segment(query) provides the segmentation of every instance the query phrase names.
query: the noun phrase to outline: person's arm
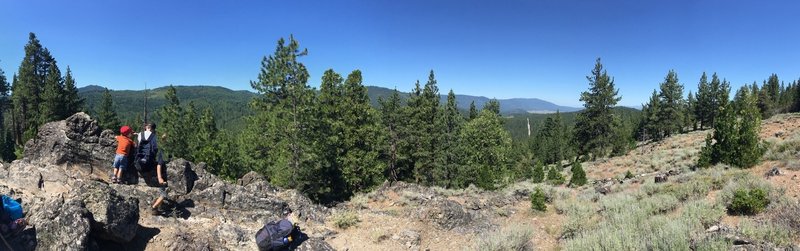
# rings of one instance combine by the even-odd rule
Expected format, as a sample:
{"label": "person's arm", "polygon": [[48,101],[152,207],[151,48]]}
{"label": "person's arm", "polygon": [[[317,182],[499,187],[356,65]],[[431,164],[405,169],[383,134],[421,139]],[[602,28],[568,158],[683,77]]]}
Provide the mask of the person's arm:
{"label": "person's arm", "polygon": [[163,154],[159,152],[157,155],[157,165],[156,169],[158,181],[160,185],[164,185],[166,183],[162,175],[162,168],[164,168],[164,163],[162,155]]}

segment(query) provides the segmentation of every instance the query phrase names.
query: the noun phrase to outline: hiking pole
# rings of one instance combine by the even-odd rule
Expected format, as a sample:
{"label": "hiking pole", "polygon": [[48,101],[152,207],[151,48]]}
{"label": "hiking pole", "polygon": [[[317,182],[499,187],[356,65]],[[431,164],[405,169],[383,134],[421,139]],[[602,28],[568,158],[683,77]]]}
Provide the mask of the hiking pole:
{"label": "hiking pole", "polygon": [[14,251],[13,249],[6,240],[4,236],[1,233],[0,235],[0,239],[2,239],[2,240],[5,245],[10,251]]}

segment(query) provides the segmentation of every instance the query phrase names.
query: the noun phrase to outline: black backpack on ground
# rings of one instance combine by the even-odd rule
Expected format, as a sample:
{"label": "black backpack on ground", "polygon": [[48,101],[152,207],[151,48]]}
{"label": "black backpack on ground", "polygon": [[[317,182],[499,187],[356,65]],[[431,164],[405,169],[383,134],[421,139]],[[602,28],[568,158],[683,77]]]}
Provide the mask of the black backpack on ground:
{"label": "black backpack on ground", "polygon": [[280,250],[289,246],[289,242],[286,238],[290,236],[294,228],[291,222],[285,219],[281,219],[283,220],[269,222],[261,229],[256,234],[256,242],[260,251],[267,251]]}
{"label": "black backpack on ground", "polygon": [[137,170],[141,173],[150,172],[155,164],[155,160],[157,151],[157,144],[155,136],[155,133],[151,133],[148,138],[143,138],[143,135],[138,136],[140,140],[137,149],[135,159],[135,165]]}

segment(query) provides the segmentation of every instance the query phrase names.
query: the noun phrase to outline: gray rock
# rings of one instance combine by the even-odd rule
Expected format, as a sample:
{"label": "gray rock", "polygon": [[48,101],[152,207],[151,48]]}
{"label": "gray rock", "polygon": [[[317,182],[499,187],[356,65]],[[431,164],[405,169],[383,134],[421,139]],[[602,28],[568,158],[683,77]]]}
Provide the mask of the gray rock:
{"label": "gray rock", "polygon": [[458,203],[452,200],[438,199],[433,202],[424,212],[426,218],[431,220],[443,229],[450,230],[455,228],[465,226],[471,223],[472,219],[471,215],[463,210],[462,206]]}
{"label": "gray rock", "polygon": [[31,163],[60,165],[64,164],[73,165],[78,165],[83,172],[91,174],[94,167],[105,167],[111,165],[114,154],[116,141],[113,137],[113,133],[102,134],[96,120],[92,120],[87,114],[81,112],[73,115],[64,120],[47,123],[40,127],[36,138],[30,140],[25,144],[24,159]]}
{"label": "gray rock", "polygon": [[765,174],[766,177],[772,177],[782,175],[782,171],[776,166],[771,169],[766,173]]}
{"label": "gray rock", "polygon": [[30,223],[36,230],[37,250],[86,250],[90,245],[91,217],[91,213],[84,208],[83,202],[79,199],[74,198],[66,199],[62,196],[58,196],[47,201],[38,207],[33,208],[29,211],[34,213],[28,217]]}
{"label": "gray rock", "polygon": [[654,179],[655,183],[663,183],[668,181],[668,176],[666,175],[660,174],[662,175],[656,175]]}
{"label": "gray rock", "polygon": [[85,184],[78,188],[73,190],[74,196],[83,200],[86,207],[92,216],[92,233],[99,238],[121,243],[125,243],[131,241],[135,236],[138,228],[139,212],[139,200],[135,198],[119,196],[116,191],[112,189],[106,184],[101,182],[94,181]]}

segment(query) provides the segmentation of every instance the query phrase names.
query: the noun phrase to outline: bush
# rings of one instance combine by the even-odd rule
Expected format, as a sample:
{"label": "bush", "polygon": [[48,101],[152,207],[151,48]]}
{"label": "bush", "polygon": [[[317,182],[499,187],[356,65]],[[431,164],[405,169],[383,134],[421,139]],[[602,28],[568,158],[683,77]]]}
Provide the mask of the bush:
{"label": "bush", "polygon": [[553,166],[549,171],[547,176],[547,180],[552,184],[555,185],[559,185],[564,184],[565,180],[563,176],[559,171],[557,166]]}
{"label": "bush", "polygon": [[360,221],[357,214],[355,212],[351,211],[344,211],[339,213],[332,216],[332,221],[336,227],[343,229],[346,229],[352,226],[353,226],[357,225]]}
{"label": "bush", "polygon": [[536,188],[536,189],[533,194],[532,193],[530,197],[531,199],[531,207],[533,210],[540,211],[546,211],[546,204],[545,206],[546,197],[544,193],[542,192],[540,188]]}
{"label": "bush", "polygon": [[533,183],[540,183],[545,180],[545,175],[543,165],[541,161],[537,161],[533,170],[533,172],[532,179]]}
{"label": "bush", "polygon": [[766,192],[759,188],[755,188],[750,190],[742,189],[736,190],[734,193],[733,199],[731,203],[727,208],[728,208],[729,213],[733,214],[742,215],[754,215],[760,213],[768,205],[770,201],[767,197]]}
{"label": "bush", "polygon": [[522,251],[535,250],[533,243],[530,241],[533,235],[533,230],[531,227],[519,225],[512,225],[501,230],[492,232],[484,238],[478,238],[474,246],[474,250],[487,251],[504,251],[509,250]]}
{"label": "bush", "polygon": [[634,176],[630,170],[628,170],[625,174],[624,179],[630,179],[634,178]]}
{"label": "bush", "polygon": [[578,187],[585,185],[587,183],[587,179],[586,174],[584,170],[581,166],[580,162],[577,161],[573,163],[572,168],[572,176],[570,181],[570,185],[572,185]]}

